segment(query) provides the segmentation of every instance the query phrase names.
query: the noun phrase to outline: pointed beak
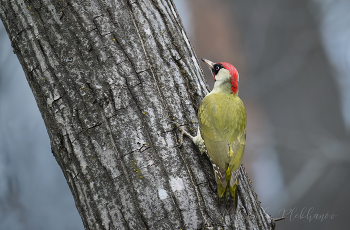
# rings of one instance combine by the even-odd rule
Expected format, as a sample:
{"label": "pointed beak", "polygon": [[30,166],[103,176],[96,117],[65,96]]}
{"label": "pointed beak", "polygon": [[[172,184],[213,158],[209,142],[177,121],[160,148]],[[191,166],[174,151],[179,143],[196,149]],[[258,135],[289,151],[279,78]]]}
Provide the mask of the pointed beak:
{"label": "pointed beak", "polygon": [[206,64],[209,68],[212,72],[213,67],[215,63],[214,63],[209,60],[202,58],[201,60],[206,63]]}

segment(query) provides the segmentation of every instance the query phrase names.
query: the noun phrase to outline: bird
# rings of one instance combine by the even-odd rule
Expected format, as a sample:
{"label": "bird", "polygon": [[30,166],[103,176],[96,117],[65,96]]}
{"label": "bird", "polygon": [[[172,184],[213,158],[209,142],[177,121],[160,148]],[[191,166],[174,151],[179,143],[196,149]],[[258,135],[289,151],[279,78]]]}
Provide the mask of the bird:
{"label": "bird", "polygon": [[206,152],[210,158],[215,174],[217,186],[218,203],[220,207],[220,200],[226,192],[225,198],[226,202],[229,193],[233,200],[233,207],[234,213],[236,213],[238,202],[238,198],[237,191],[239,175],[239,170],[243,157],[246,140],[246,112],[244,104],[238,95],[238,90],[239,74],[235,67],[228,63],[222,62],[216,63],[202,58],[211,71],[215,81],[214,86],[211,92],[203,98],[198,111],[198,127],[197,136],[194,137],[178,126],[182,130],[181,142],[183,134],[188,135],[199,148],[202,153]]}

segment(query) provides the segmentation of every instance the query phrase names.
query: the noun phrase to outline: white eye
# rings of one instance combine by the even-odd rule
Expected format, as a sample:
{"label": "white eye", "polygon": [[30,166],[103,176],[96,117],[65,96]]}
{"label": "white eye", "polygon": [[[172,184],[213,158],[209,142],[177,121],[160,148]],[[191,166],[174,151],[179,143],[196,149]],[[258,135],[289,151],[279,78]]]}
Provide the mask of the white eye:
{"label": "white eye", "polygon": [[218,70],[221,68],[218,66],[216,66],[215,69]]}

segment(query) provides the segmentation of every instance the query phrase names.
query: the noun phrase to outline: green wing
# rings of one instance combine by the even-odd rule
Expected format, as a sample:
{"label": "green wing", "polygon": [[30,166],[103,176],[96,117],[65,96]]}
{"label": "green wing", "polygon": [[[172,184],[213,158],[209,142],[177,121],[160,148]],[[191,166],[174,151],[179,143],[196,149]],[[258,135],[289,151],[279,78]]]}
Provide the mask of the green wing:
{"label": "green wing", "polygon": [[242,160],[246,138],[246,111],[243,103],[237,95],[229,94],[210,93],[204,98],[199,110],[199,114],[198,114],[201,131],[208,153],[214,165],[214,169],[223,186],[226,187],[226,172],[229,167],[229,172],[231,172],[238,169]]}

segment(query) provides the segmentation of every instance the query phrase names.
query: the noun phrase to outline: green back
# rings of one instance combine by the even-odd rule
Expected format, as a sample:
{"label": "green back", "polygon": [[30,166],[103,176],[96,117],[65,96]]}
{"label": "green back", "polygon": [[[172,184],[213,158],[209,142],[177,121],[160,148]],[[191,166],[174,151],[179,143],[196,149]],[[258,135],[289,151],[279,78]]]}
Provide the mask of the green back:
{"label": "green back", "polygon": [[240,98],[236,95],[232,94],[210,93],[204,98],[200,107],[198,116],[202,135],[210,157],[213,163],[217,165],[221,170],[226,171],[229,166],[231,171],[238,169],[242,160],[246,137],[246,113],[244,105]]}

